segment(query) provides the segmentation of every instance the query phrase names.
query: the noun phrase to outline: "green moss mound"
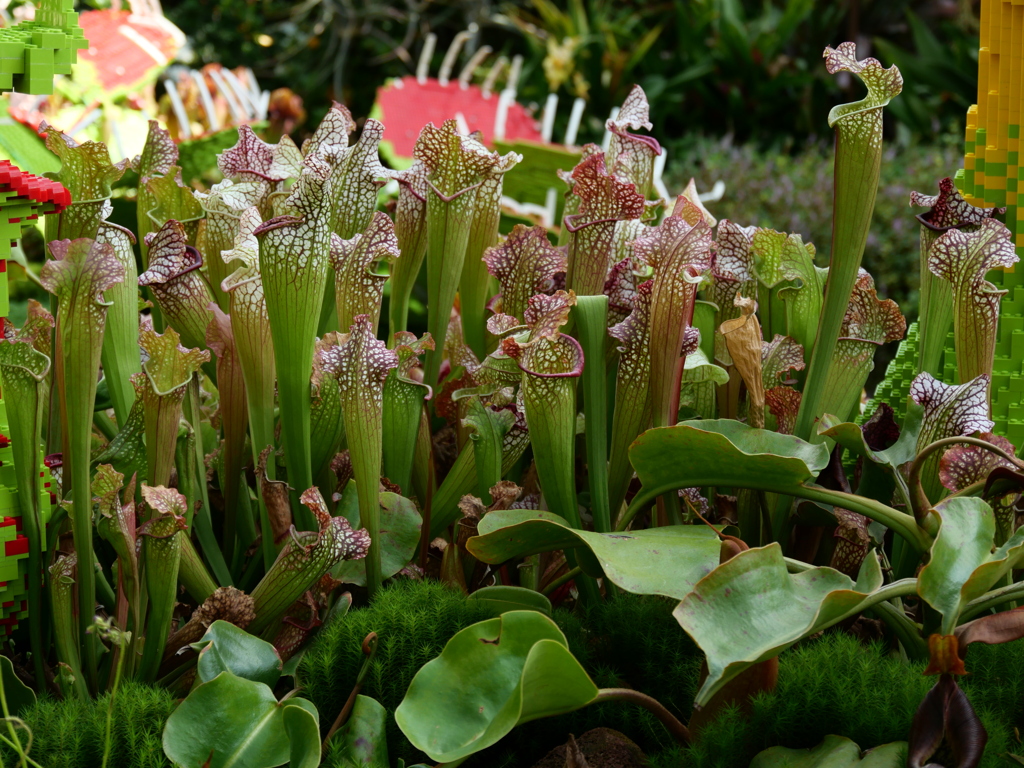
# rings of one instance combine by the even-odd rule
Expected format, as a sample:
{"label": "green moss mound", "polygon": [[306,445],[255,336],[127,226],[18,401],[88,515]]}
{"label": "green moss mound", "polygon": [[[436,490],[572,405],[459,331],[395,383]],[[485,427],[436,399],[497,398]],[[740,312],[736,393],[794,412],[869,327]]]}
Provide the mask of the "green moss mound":
{"label": "green moss mound", "polygon": [[[315,641],[304,655],[297,674],[304,695],[317,705],[323,731],[329,728],[347,699],[365,658],[361,650],[362,641],[371,631],[378,634],[378,646],[371,670],[364,683],[362,693],[377,699],[391,714],[397,708],[417,670],[439,654],[449,639],[461,629],[490,617],[488,609],[465,598],[461,593],[438,582],[397,581],[381,590],[368,607],[352,611],[322,628]],[[388,724],[389,755],[392,763],[403,757],[408,765],[419,760],[418,754],[406,740],[391,717]]]}
{"label": "green moss mound", "polygon": [[[863,748],[906,739],[913,713],[935,679],[922,676],[923,666],[904,662],[879,645],[866,645],[846,634],[830,633],[782,654],[778,689],[758,697],[749,715],[730,710],[706,729],[699,744],[683,750],[673,744],[658,721],[638,707],[616,703],[590,707],[561,717],[538,720],[516,729],[500,743],[465,762],[466,768],[527,768],[568,737],[598,727],[614,728],[631,738],[650,756],[652,768],[743,768],[760,751],[770,746],[811,747],[832,733],[849,737]],[[381,636],[378,655],[363,692],[378,699],[391,713],[398,706],[413,676],[421,665],[438,655],[449,638],[464,627],[489,616],[459,593],[436,583],[401,582],[386,588],[370,607],[356,610],[326,627],[303,660],[299,673],[307,696],[318,705],[325,730],[341,708],[362,662],[361,641],[370,630]],[[629,686],[653,695],[684,721],[688,719],[700,669],[700,653],[671,616],[672,601],[621,594],[614,600],[572,613],[558,610],[554,615],[576,657],[600,687]],[[961,682],[990,735],[983,767],[1001,766],[1000,754],[1024,752],[1013,733],[1014,725],[1024,724],[1024,641],[998,646],[973,645],[966,663],[971,674]],[[387,744],[392,763],[427,761],[406,740],[391,719]],[[329,754],[324,766],[336,765]]]}
{"label": "green moss mound", "polygon": [[[97,768],[102,762],[109,696],[105,695],[96,700],[84,701],[77,699],[58,701],[43,697],[21,716],[33,733],[29,756],[46,768]],[[164,755],[161,740],[164,725],[177,703],[167,691],[131,682],[123,682],[115,696],[112,721],[110,765],[128,768],[170,768],[171,764]],[[4,746],[0,752],[6,765],[17,765],[14,751]],[[22,744],[28,744],[23,731]]]}

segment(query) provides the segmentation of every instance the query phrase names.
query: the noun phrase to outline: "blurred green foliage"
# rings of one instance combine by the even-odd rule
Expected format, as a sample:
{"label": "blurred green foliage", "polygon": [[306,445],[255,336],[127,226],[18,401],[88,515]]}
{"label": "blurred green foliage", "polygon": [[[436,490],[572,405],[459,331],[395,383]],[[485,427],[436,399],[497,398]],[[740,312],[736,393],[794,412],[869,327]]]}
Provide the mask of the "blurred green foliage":
{"label": "blurred green foliage", "polygon": [[637,82],[647,91],[659,138],[670,145],[693,132],[726,134],[767,147],[787,137],[826,136],[828,108],[845,98],[843,82],[827,76],[820,60],[824,46],[856,39],[859,55],[873,54],[902,66],[909,85],[892,110],[907,137],[960,131],[966,107],[974,100],[977,0],[850,0],[841,3],[810,0],[482,0],[367,0],[357,3],[346,0],[219,0],[163,0],[167,15],[188,33],[199,60],[251,66],[265,87],[289,86],[305,99],[313,126],[332,98],[348,104],[358,118],[369,113],[376,88],[388,78],[413,73],[426,33],[439,36],[431,73],[435,73],[453,36],[474,22],[480,31],[463,52],[462,61],[479,45],[491,45],[497,55],[525,55],[519,94],[524,102],[542,103],[550,89],[567,98],[583,95],[590,104],[582,138],[599,138],[603,120]]}

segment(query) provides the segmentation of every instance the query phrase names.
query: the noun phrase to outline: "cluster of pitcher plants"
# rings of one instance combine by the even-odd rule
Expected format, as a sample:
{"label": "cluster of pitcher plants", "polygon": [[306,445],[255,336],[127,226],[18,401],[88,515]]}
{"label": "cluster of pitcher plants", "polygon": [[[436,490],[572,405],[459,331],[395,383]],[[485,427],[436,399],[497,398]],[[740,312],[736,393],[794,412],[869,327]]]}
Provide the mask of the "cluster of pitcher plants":
{"label": "cluster of pitcher plants", "polygon": [[[949,180],[911,202],[922,207],[919,371],[900,424],[885,403],[860,425],[861,395],[879,345],[904,338],[907,323],[894,302],[880,299],[861,264],[878,184],[884,106],[902,89],[902,77],[844,44],[825,52],[827,71],[853,73],[868,95],[829,114],[836,136],[834,235],[827,270],[800,236],[713,218],[691,186],[675,200],[652,200],[652,173],[659,146],[639,87],[610,122],[607,150],[588,144],[578,165],[561,173],[565,211],[555,232],[521,223],[500,236],[502,181],[522,157],[495,153],[451,122],[423,127],[410,169],[390,171],[377,159],[384,126],[367,119],[356,142],[350,112],[336,103],[307,142],[267,144],[246,127],[217,161],[224,180],[200,193],[182,183],[175,144],[154,122],[142,155],[129,164],[111,164],[105,147],[45,130],[73,204],[46,218],[48,257],[39,279],[52,296],[51,313],[34,303],[22,329],[7,328],[0,359],[29,554],[30,650],[23,665],[37,692],[92,698],[128,679],[168,686],[184,699],[163,734],[166,755],[180,765],[316,766],[325,727],[302,694],[278,701],[270,689],[321,625],[394,578],[439,578],[469,593],[487,589],[497,617],[462,631],[416,677],[395,717],[408,739],[434,761],[454,765],[501,739],[518,723],[614,698],[646,707],[684,744],[721,708],[775,685],[780,651],[830,626],[867,614],[882,621],[910,659],[926,659],[939,681],[920,705],[909,740],[910,765],[921,766],[945,743],[960,767],[979,763],[985,732],[955,680],[970,642],[1004,642],[1024,635],[1024,584],[1012,579],[1024,553],[1016,518],[1024,471],[1008,441],[991,433],[990,391],[1000,297],[985,272],[1017,262],[1009,232],[992,211],[969,207]],[[573,657],[549,614],[551,602],[614,600],[619,590],[674,599],[674,617],[707,657],[693,713],[672,713],[639,691],[597,688]],[[136,232],[110,222],[112,185],[130,171],[139,176]],[[407,332],[410,301],[425,269],[427,333]],[[59,484],[58,506],[41,510],[38,468],[46,457]],[[955,354],[958,385],[936,379],[943,355]],[[359,695],[353,707],[384,716],[378,704]]]}

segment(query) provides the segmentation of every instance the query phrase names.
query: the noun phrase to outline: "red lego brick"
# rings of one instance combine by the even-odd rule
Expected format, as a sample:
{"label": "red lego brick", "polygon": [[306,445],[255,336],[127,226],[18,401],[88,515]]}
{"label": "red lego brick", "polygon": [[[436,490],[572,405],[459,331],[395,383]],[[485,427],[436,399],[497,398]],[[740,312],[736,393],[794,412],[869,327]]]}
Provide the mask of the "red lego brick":
{"label": "red lego brick", "polygon": [[5,553],[7,557],[14,557],[20,555],[24,555],[28,553],[29,546],[29,542],[27,538],[23,536],[19,536],[13,541],[5,542]]}

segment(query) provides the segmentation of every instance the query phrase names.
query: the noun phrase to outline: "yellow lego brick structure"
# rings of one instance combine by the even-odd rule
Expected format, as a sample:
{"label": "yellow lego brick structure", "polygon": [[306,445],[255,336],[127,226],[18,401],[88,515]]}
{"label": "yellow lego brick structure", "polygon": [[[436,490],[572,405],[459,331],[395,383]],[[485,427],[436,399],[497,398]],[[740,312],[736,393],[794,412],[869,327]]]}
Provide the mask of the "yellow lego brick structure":
{"label": "yellow lego brick structure", "polygon": [[[1024,193],[1024,166],[1020,162],[1022,122],[1024,114],[1024,0],[984,0],[981,4],[977,103],[967,111],[964,168],[956,174],[957,185],[966,200],[979,208],[1006,207],[1005,223],[1012,233],[1018,256],[1024,258],[1024,206],[1018,205],[1018,191]],[[1006,437],[1016,446],[1024,446],[1024,268],[1018,264],[1016,269],[992,272],[987,279],[1008,292],[1002,300],[992,386],[992,418],[996,422],[995,431]],[[952,354],[947,354],[943,378],[948,382],[958,381]]]}

